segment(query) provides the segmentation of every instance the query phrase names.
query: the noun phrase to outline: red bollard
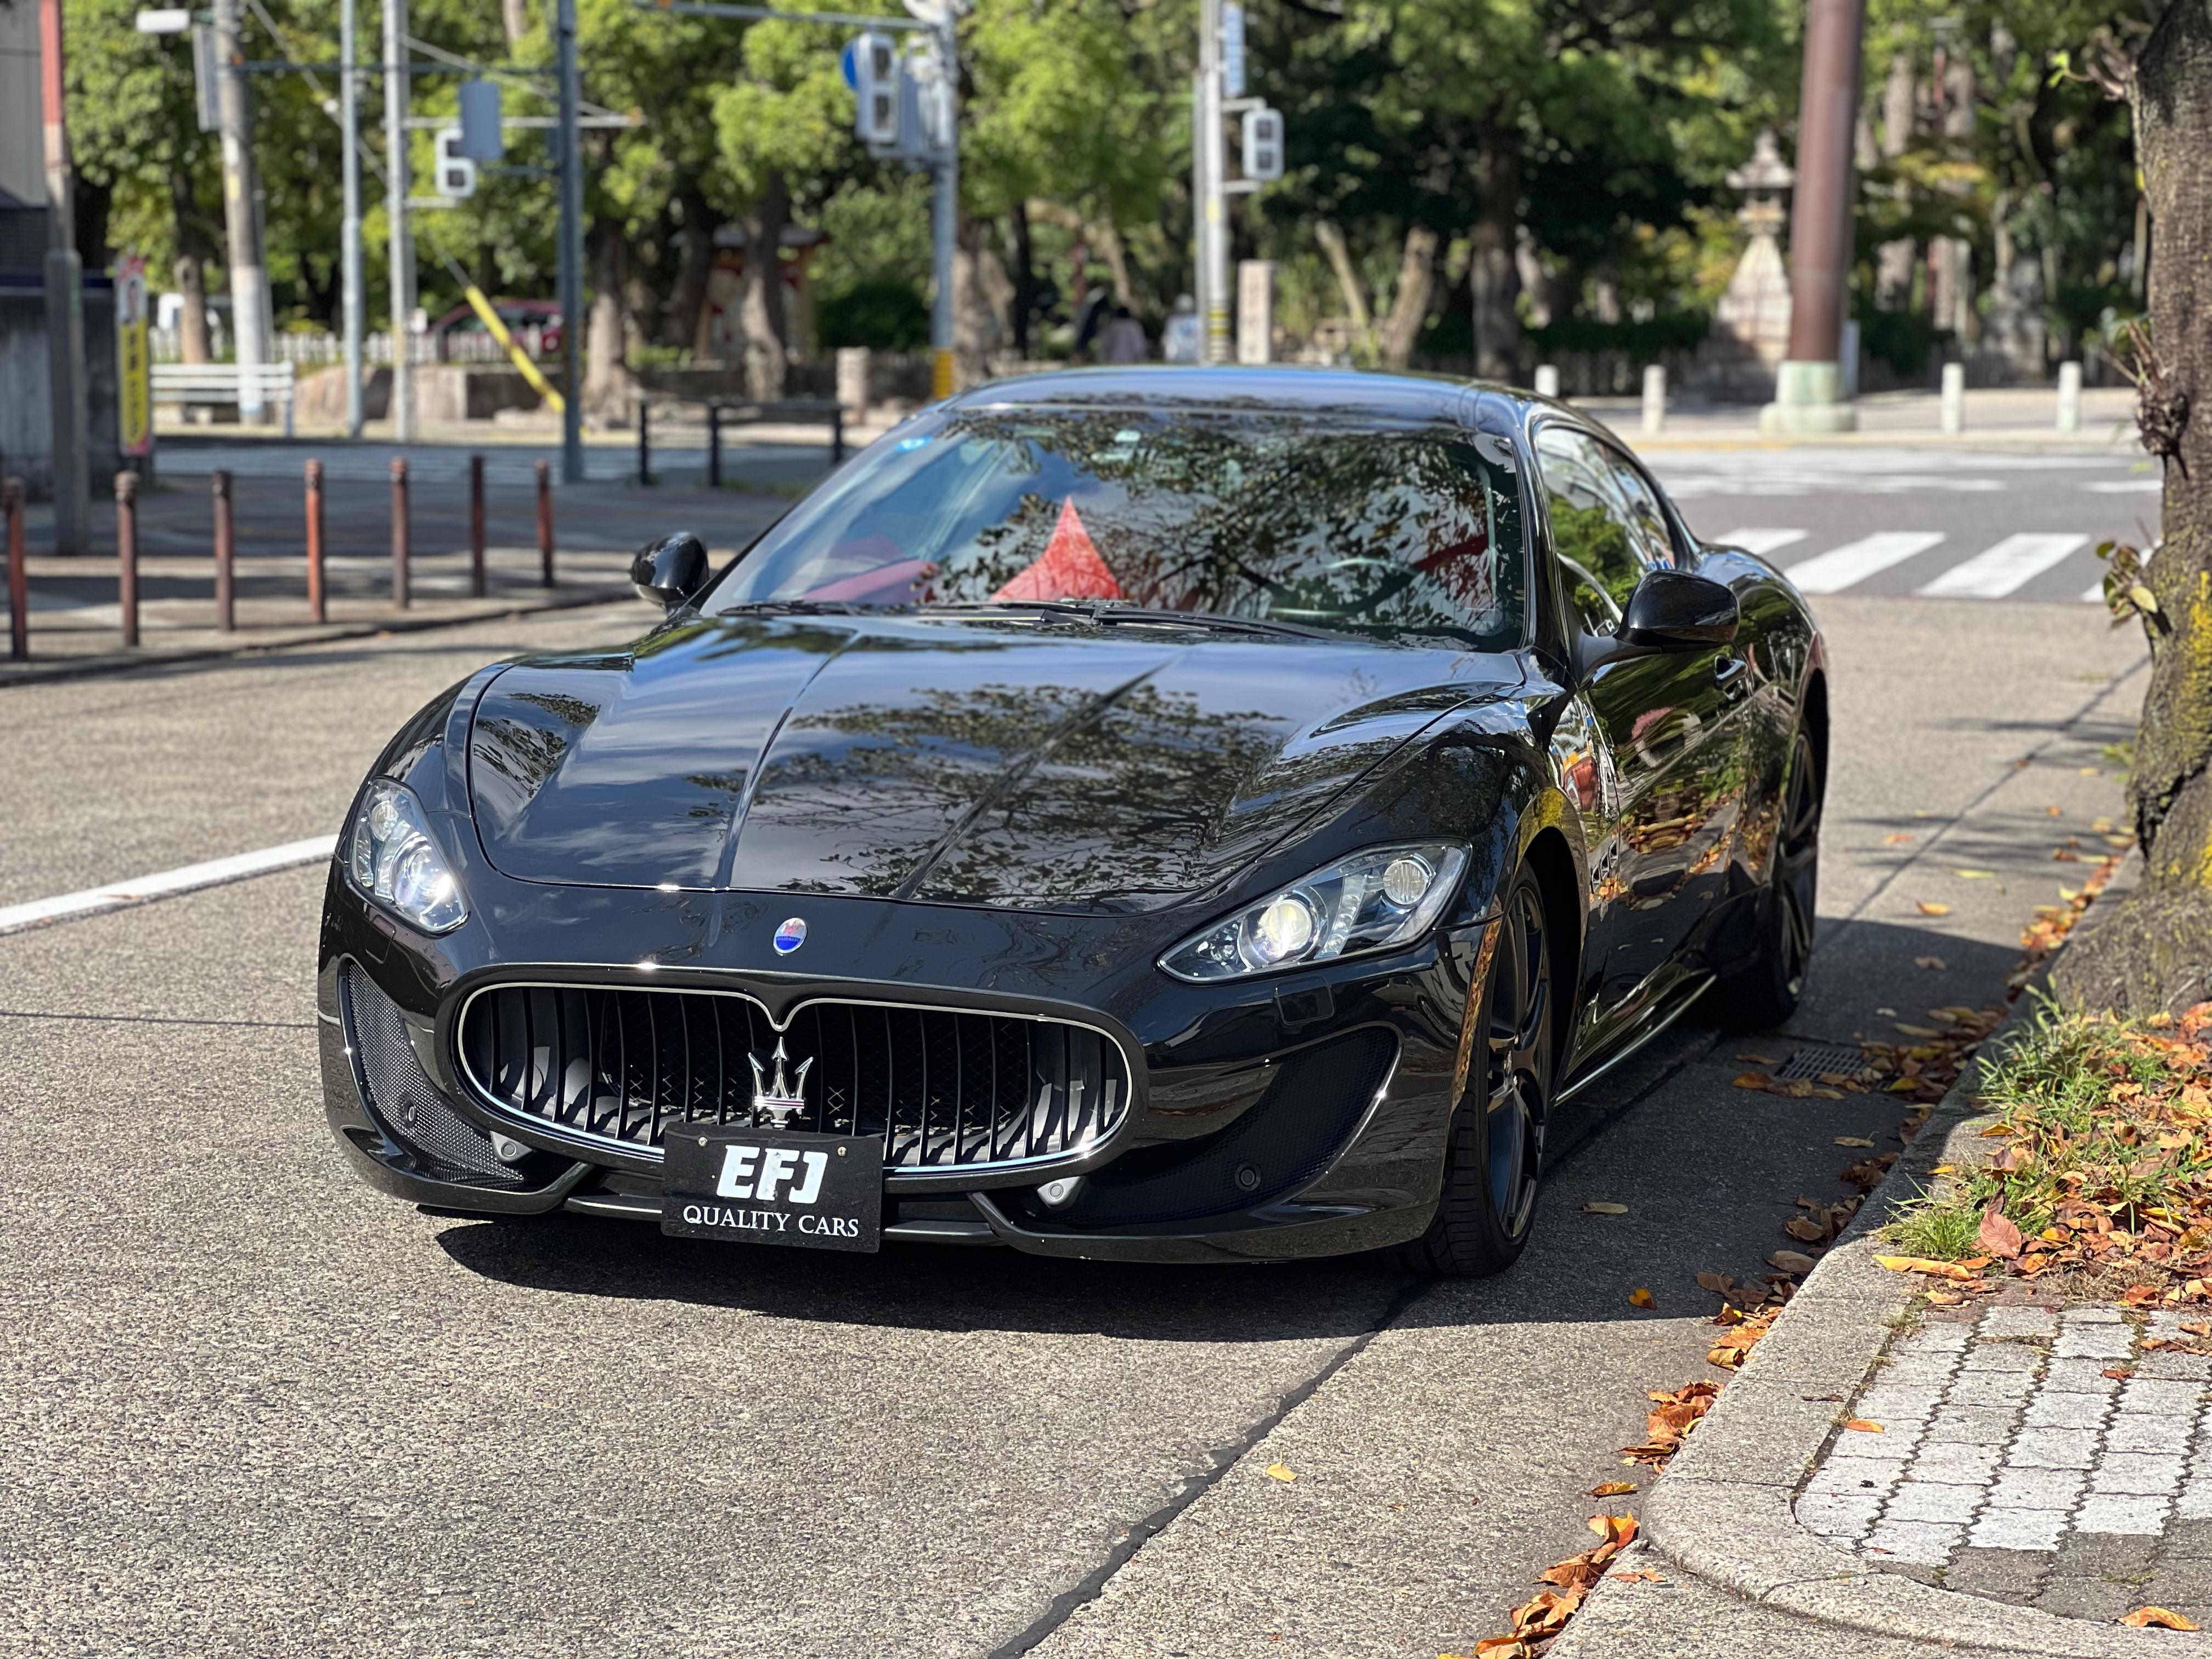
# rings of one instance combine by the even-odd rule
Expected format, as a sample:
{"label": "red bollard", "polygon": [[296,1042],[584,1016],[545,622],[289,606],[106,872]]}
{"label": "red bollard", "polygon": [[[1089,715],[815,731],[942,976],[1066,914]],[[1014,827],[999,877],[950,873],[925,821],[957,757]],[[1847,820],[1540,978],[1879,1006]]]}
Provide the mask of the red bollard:
{"label": "red bollard", "polygon": [[394,457],[390,463],[392,497],[392,522],[391,528],[392,601],[397,609],[407,609],[410,603],[410,578],[411,530],[409,508],[408,467],[405,457]]}
{"label": "red bollard", "polygon": [[486,592],[486,529],[483,456],[473,453],[470,459],[471,587],[471,597],[483,598]]}
{"label": "red bollard", "polygon": [[234,530],[232,505],[232,477],[228,471],[217,469],[211,473],[214,519],[215,603],[217,630],[225,633],[234,632]]}
{"label": "red bollard", "polygon": [[309,459],[305,464],[306,512],[306,545],[307,568],[307,594],[312,619],[318,623],[327,621],[325,563],[323,465],[319,459]]}
{"label": "red bollard", "polygon": [[21,479],[10,476],[0,483],[0,512],[5,518],[6,569],[10,621],[10,659],[19,661],[28,659],[28,599],[22,515],[24,489]]}
{"label": "red bollard", "polygon": [[537,509],[537,529],[541,562],[541,585],[550,589],[556,584],[553,516],[550,490],[550,468],[548,460],[540,458],[536,463]]}
{"label": "red bollard", "polygon": [[127,648],[137,647],[140,641],[138,600],[136,499],[138,480],[136,472],[125,469],[115,475],[117,519],[116,534],[118,568],[118,599],[123,645]]}

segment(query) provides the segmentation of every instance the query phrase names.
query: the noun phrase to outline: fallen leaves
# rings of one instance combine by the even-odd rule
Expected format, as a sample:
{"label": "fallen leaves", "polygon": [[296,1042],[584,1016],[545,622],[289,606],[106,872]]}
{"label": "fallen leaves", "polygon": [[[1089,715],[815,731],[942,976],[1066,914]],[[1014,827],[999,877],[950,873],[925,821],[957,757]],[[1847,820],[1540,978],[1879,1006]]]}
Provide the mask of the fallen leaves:
{"label": "fallen leaves", "polygon": [[1723,1334],[1715,1340],[1706,1356],[1708,1363],[1724,1370],[1735,1370],[1769,1330],[1781,1310],[1779,1304],[1768,1305],[1749,1313],[1740,1311],[1733,1304],[1725,1304],[1713,1323],[1727,1328]]}
{"label": "fallen leaves", "polygon": [[1841,1146],[1871,1149],[1875,1144],[1872,1139],[1862,1137],[1851,1136],[1839,1136],[1834,1138],[1833,1144]]}
{"label": "fallen leaves", "polygon": [[1953,873],[1956,878],[1963,879],[1995,879],[1997,872],[1975,868],[1958,868],[1954,870]]}
{"label": "fallen leaves", "polygon": [[1592,1498],[1600,1498],[1626,1495],[1635,1492],[1638,1489],[1637,1482],[1623,1480],[1603,1482],[1590,1489],[1587,1495]]}
{"label": "fallen leaves", "polygon": [[1851,1431],[1880,1434],[1886,1432],[1883,1424],[1869,1419],[1853,1419],[1845,1421],[1842,1425],[1844,1430]]}
{"label": "fallen leaves", "polygon": [[1709,1410],[1718,1392],[1717,1384],[1700,1380],[1668,1393],[1651,1392],[1647,1397],[1656,1403],[1647,1415],[1645,1442],[1638,1445],[1621,1449],[1623,1455],[1636,1462],[1662,1469],[1695,1425]]}
{"label": "fallen leaves", "polygon": [[2198,1631],[2202,1627],[2184,1615],[2166,1608],[2153,1605],[2146,1605],[2136,1608],[2122,1616],[2119,1622],[2124,1626],[2136,1628],[2160,1628],[2186,1632]]}
{"label": "fallen leaves", "polygon": [[1270,1479],[1286,1484],[1295,1482],[1298,1478],[1295,1471],[1285,1464],[1279,1462],[1272,1463],[1266,1468],[1265,1474]]}
{"label": "fallen leaves", "polygon": [[1962,1282],[1976,1276],[1960,1264],[1927,1258],[1894,1255],[1875,1255],[1875,1260],[1879,1266],[1893,1272],[1917,1273]]}
{"label": "fallen leaves", "polygon": [[1556,1564],[1538,1575],[1539,1582],[1555,1588],[1543,1590],[1510,1613],[1511,1633],[1480,1640],[1472,1651],[1481,1659],[1535,1659],[1563,1629],[1620,1553],[1637,1535],[1638,1523],[1632,1515],[1591,1516],[1588,1525],[1601,1540],[1594,1548]]}
{"label": "fallen leaves", "polygon": [[1733,1086],[1740,1089],[1762,1091],[1773,1087],[1775,1080],[1764,1072],[1753,1071],[1739,1074],[1733,1080]]}
{"label": "fallen leaves", "polygon": [[2002,1213],[2002,1200],[1992,1200],[1984,1210],[1978,1233],[1978,1240],[1982,1249],[1994,1256],[2012,1260],[2022,1254],[2023,1241],[2020,1228]]}
{"label": "fallen leaves", "polygon": [[1629,1206],[1617,1202],[1603,1200],[1592,1200],[1586,1201],[1583,1206],[1584,1212],[1602,1215],[1624,1215],[1629,1213]]}
{"label": "fallen leaves", "polygon": [[1944,958],[1932,955],[1919,955],[1915,957],[1916,965],[1920,969],[1938,971],[1942,971],[1948,967]]}
{"label": "fallen leaves", "polygon": [[1941,917],[1951,915],[1953,907],[1944,902],[1923,900],[1916,902],[1916,908],[1921,915],[1931,917]]}
{"label": "fallen leaves", "polygon": [[1632,1290],[1627,1298],[1631,1305],[1644,1310],[1656,1310],[1656,1302],[1649,1288],[1640,1286]]}
{"label": "fallen leaves", "polygon": [[1816,1264],[1813,1258],[1800,1252],[1785,1249],[1778,1249],[1770,1255],[1768,1263],[1781,1272],[1800,1277],[1811,1272]]}
{"label": "fallen leaves", "polygon": [[1893,832],[1883,838],[1884,845],[1901,845],[1910,843],[1916,840],[1916,836],[1911,832]]}

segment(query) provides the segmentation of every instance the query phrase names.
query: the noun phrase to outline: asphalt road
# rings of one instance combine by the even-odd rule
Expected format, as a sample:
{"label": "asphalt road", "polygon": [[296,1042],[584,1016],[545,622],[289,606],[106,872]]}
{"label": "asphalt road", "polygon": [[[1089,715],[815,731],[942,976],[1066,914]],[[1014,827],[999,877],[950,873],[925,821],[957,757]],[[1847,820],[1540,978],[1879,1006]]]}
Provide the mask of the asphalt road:
{"label": "asphalt road", "polygon": [[[1535,1245],[1505,1279],[1425,1288],[1365,1261],[1263,1270],[1146,1269],[908,1248],[871,1258],[746,1252],[578,1218],[510,1225],[423,1215],[356,1184],[325,1140],[313,1056],[312,966],[321,872],[302,870],[0,939],[0,1653],[655,1655],[1434,1656],[1496,1632],[1542,1565],[1584,1547],[1589,1486],[1621,1474],[1615,1449],[1639,1437],[1644,1393],[1702,1376],[1713,1305],[1695,1272],[1756,1273],[1800,1195],[1840,1194],[1838,1136],[1887,1136],[1900,1114],[1880,1097],[1794,1101],[1729,1088],[1739,1052],[1880,1035],[1925,1008],[1994,995],[2030,909],[2082,866],[2048,862],[2052,842],[2119,810],[2119,777],[2102,746],[2128,736],[2142,684],[2141,646],[2086,605],[1871,597],[1848,591],[1817,601],[1833,651],[1836,745],[1823,869],[1824,937],[1808,1003],[1789,1033],[1751,1041],[1690,1029],[1565,1113]],[[374,750],[404,714],[480,661],[522,647],[617,638],[645,615],[625,607],[0,694],[0,905],[331,830]],[[1850,483],[1820,496],[1756,496],[1806,525],[1814,501],[1865,497]],[[1695,520],[1741,501],[1684,492]]]}

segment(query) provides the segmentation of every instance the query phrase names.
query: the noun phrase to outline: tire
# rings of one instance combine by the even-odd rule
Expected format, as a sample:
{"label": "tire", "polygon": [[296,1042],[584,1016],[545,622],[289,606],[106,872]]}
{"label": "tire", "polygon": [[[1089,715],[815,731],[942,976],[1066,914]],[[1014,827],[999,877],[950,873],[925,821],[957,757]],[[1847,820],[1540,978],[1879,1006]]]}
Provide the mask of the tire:
{"label": "tire", "polygon": [[1817,760],[1809,735],[1801,726],[1793,738],[1785,769],[1772,870],[1759,900],[1754,951],[1746,960],[1723,975],[1707,994],[1707,1003],[1717,1022],[1740,1031],[1770,1029],[1785,1023],[1796,1011],[1809,962],[1816,924],[1819,846],[1822,799]]}
{"label": "tire", "polygon": [[1503,1272],[1519,1260],[1532,1231],[1556,1059],[1558,981],[1540,888],[1525,867],[1508,889],[1490,946],[1475,1013],[1475,1044],[1464,1092],[1453,1115],[1438,1209],[1425,1234],[1400,1251],[1404,1266],[1426,1277],[1481,1277]]}

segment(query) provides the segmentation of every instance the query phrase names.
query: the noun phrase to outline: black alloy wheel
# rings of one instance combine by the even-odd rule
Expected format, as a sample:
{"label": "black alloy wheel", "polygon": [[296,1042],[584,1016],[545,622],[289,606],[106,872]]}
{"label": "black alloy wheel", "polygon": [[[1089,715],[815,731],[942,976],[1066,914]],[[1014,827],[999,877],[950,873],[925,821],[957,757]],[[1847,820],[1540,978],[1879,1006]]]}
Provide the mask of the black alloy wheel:
{"label": "black alloy wheel", "polygon": [[1419,1273],[1439,1276],[1485,1276],[1510,1267],[1526,1247],[1534,1221],[1556,1056],[1553,957],[1540,890],[1534,875],[1524,868],[1507,891],[1497,921],[1475,1015],[1476,1042],[1465,1090],[1452,1121],[1439,1207],[1425,1235],[1404,1249],[1406,1264]]}
{"label": "black alloy wheel", "polygon": [[1740,1030],[1767,1029],[1781,1024],[1796,1012],[1810,960],[1816,924],[1819,848],[1822,799],[1817,758],[1809,735],[1801,727],[1793,737],[1785,768],[1772,868],[1759,902],[1756,950],[1742,964],[1722,977],[1710,994],[1710,1005],[1722,1022]]}

